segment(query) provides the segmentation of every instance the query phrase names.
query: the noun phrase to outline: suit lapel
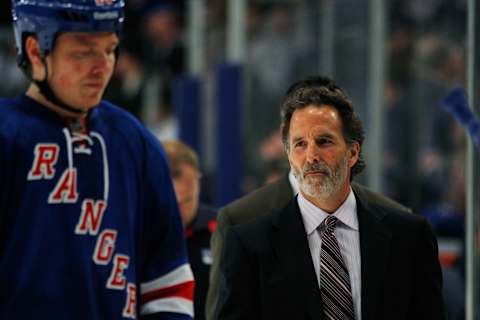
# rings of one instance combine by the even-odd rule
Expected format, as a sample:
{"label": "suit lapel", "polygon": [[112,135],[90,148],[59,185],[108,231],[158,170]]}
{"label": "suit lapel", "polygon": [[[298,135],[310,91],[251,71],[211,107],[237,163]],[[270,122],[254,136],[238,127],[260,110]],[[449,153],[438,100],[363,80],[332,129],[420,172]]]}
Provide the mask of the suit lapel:
{"label": "suit lapel", "polygon": [[388,259],[391,234],[380,221],[383,217],[383,213],[372,209],[367,195],[359,188],[352,185],[357,199],[357,210],[359,223],[360,237],[361,265],[361,291],[362,319],[374,320],[376,317],[375,313],[378,308],[378,304],[385,275],[385,270]]}
{"label": "suit lapel", "polygon": [[[304,227],[296,197],[294,197],[284,209],[274,212],[272,240],[274,251],[280,262],[279,266],[285,275],[286,286],[291,287],[292,297],[300,307],[304,307],[311,319],[323,319],[323,313],[320,293]],[[388,259],[391,235],[388,229],[381,223],[384,213],[374,209],[374,199],[364,192],[363,188],[356,184],[351,184],[357,200],[357,210],[360,234],[362,319],[375,320],[383,284],[385,280],[385,271]],[[292,189],[286,188],[291,193]]]}
{"label": "suit lapel", "polygon": [[280,262],[279,267],[285,275],[286,286],[291,288],[291,298],[296,301],[299,307],[305,310],[311,319],[323,319],[321,298],[305,231],[298,206],[296,197],[288,203],[284,209],[276,212],[276,216],[273,221],[273,226],[272,241],[275,253]]}

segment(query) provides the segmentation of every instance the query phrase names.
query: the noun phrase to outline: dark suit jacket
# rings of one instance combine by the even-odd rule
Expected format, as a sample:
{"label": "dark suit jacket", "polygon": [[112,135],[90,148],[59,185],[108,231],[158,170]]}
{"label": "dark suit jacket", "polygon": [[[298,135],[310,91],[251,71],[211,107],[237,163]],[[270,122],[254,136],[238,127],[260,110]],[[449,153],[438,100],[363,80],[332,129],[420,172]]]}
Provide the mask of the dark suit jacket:
{"label": "dark suit jacket", "polygon": [[[302,219],[296,199],[292,199],[285,208],[247,223],[230,228],[225,241],[221,264],[220,288],[218,306],[219,310],[218,319],[226,320],[237,319],[323,319],[321,298]],[[396,320],[445,319],[441,292],[441,273],[436,240],[429,225],[423,217],[412,214],[409,210],[386,198],[373,193],[358,185],[352,185],[357,201],[357,208],[359,224],[361,256],[361,292],[362,320]]]}
{"label": "dark suit jacket", "polygon": [[217,226],[211,240],[212,263],[210,273],[210,285],[208,291],[206,306],[206,316],[208,320],[213,320],[216,305],[218,297],[219,283],[219,269],[221,253],[226,232],[231,226],[249,221],[257,217],[264,215],[273,210],[283,208],[293,197],[293,192],[287,174],[284,177],[277,181],[263,187],[235,201],[221,209],[217,216]]}

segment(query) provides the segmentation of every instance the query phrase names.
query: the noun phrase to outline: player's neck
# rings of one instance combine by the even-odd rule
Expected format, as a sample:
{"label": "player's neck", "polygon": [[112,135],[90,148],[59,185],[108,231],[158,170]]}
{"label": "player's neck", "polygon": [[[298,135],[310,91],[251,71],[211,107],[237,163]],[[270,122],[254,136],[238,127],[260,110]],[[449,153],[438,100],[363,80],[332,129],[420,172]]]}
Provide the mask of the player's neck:
{"label": "player's neck", "polygon": [[31,83],[29,87],[26,92],[26,95],[45,107],[53,111],[63,118],[79,118],[77,119],[83,118],[87,115],[83,114],[77,114],[64,109],[56,105],[45,98],[41,93],[38,88],[34,83]]}

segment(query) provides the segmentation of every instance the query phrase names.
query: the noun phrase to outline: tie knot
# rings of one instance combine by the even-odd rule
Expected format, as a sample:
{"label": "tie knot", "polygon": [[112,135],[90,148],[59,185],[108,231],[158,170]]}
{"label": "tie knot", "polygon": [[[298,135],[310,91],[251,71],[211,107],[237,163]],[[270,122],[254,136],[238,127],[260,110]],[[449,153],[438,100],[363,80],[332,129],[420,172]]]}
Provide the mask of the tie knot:
{"label": "tie knot", "polygon": [[335,216],[329,215],[329,216],[325,218],[324,222],[325,226],[325,229],[330,232],[334,232],[333,231],[338,220]]}

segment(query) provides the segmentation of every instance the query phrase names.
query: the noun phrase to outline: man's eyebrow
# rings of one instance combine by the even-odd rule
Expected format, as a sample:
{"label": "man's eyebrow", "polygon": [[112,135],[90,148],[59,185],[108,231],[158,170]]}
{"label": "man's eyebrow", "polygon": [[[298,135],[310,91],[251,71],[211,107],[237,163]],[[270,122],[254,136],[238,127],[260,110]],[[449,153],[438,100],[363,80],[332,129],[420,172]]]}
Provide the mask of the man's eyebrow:
{"label": "man's eyebrow", "polygon": [[[90,40],[87,36],[79,34],[78,34],[74,36],[75,41],[82,45],[87,46],[96,46],[96,44],[97,44],[95,40]],[[112,39],[111,43],[108,44],[111,46],[118,46],[120,42],[118,39]]]}
{"label": "man's eyebrow", "polygon": [[331,139],[335,138],[335,135],[334,135],[330,133],[320,133],[322,134],[318,134],[316,137],[316,139],[321,138],[331,138]]}
{"label": "man's eyebrow", "polygon": [[292,142],[295,142],[299,141],[303,139],[303,137],[299,136],[295,136],[297,137],[292,137]]}

